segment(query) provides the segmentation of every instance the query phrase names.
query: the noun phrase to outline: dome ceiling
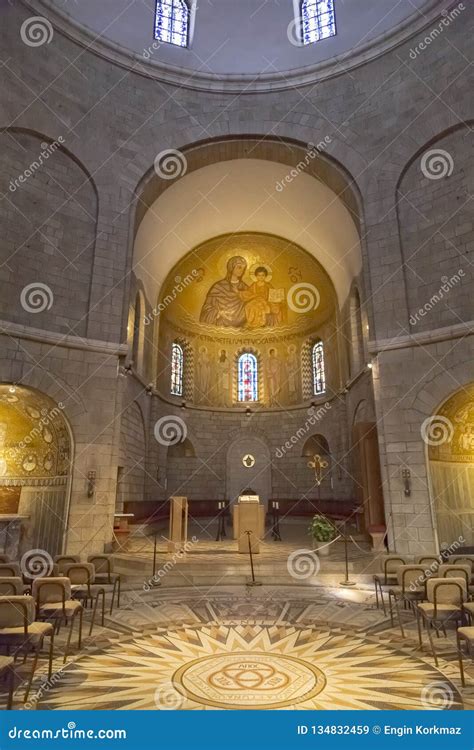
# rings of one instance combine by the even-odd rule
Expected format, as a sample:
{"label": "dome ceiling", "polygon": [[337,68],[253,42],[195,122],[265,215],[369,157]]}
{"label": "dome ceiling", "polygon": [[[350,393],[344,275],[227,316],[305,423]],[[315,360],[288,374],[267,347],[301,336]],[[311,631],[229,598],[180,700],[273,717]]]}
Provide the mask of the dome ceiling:
{"label": "dome ceiling", "polygon": [[238,87],[238,83],[246,83],[247,90],[266,86],[284,88],[289,86],[288,77],[311,75],[311,81],[321,74],[328,75],[370,58],[431,22],[445,4],[432,0],[335,0],[337,35],[302,47],[295,39],[295,12],[299,0],[280,0],[268,3],[260,0],[206,0],[198,3],[191,34],[192,38],[189,50],[166,44],[154,44],[153,30],[155,1],[138,0],[73,0],[25,0],[30,7],[40,10],[68,34],[83,41],[121,64],[132,64],[140,72],[180,83],[189,87]]}

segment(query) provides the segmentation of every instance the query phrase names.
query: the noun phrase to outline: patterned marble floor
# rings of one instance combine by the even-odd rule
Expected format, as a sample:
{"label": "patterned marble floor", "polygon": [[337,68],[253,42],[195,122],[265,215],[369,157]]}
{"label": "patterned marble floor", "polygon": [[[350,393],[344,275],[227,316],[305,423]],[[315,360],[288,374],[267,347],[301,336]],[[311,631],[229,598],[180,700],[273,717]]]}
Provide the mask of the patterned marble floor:
{"label": "patterned marble floor", "polygon": [[44,677],[38,676],[33,688],[34,707],[40,709],[289,709],[462,709],[464,700],[473,694],[470,688],[461,696],[459,675],[451,638],[439,640],[440,665],[436,668],[426,648],[421,652],[417,647],[414,628],[409,625],[405,641],[375,607],[371,590],[347,590],[324,587],[261,587],[253,589],[233,586],[206,589],[156,589],[147,593],[132,589],[124,594],[123,605],[106,626],[66,667],[55,682],[46,686]]}

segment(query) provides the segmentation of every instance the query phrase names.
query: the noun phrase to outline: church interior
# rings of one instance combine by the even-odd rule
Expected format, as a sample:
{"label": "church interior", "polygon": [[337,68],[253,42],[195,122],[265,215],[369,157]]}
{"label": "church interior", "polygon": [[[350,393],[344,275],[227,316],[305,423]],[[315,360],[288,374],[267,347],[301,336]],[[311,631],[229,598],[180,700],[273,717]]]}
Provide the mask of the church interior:
{"label": "church interior", "polygon": [[18,710],[94,709],[141,710],[473,709],[474,705],[474,229],[473,64],[474,7],[438,0],[278,0],[212,0],[0,0],[0,708]]}

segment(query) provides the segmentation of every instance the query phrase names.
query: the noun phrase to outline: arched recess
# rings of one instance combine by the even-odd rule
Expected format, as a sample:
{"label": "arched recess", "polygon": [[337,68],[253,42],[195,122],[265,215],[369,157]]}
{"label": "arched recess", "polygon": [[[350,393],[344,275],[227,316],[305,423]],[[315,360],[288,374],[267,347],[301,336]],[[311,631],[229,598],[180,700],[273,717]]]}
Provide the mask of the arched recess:
{"label": "arched recess", "polygon": [[[363,219],[362,200],[358,185],[348,170],[337,160],[308,143],[315,134],[308,128],[307,141],[281,137],[256,135],[237,135],[205,141],[199,141],[179,147],[175,179],[161,179],[151,163],[144,166],[144,175],[135,188],[135,198],[130,216],[129,235],[129,258],[135,274],[146,286],[146,297],[156,306],[160,292],[153,288],[152,279],[164,279],[180,258],[176,244],[177,228],[182,242],[190,247],[198,245],[212,237],[235,231],[236,226],[223,226],[235,212],[235,208],[221,212],[212,209],[205,217],[200,214],[207,206],[204,201],[195,201],[189,209],[176,193],[190,184],[187,196],[199,193],[193,181],[205,179],[204,172],[211,170],[212,191],[216,189],[216,169],[223,168],[227,174],[213,198],[225,201],[229,199],[228,188],[240,186],[239,180],[229,173],[228,165],[239,172],[240,180],[244,179],[245,168],[261,164],[261,177],[265,180],[263,189],[268,191],[269,185],[274,189],[272,204],[277,206],[271,217],[253,215],[252,231],[272,232],[298,242],[310,252],[311,243],[314,256],[327,266],[327,272],[337,274],[344,267],[339,293],[345,299],[352,279],[359,274],[362,266],[361,237],[363,233]],[[290,233],[284,230],[283,216],[290,217],[293,211],[277,207],[280,201],[296,203],[296,213],[303,211],[306,218],[294,217]],[[158,216],[157,201],[162,205],[164,222],[157,235],[143,220],[152,215]],[[306,205],[309,201],[306,181],[325,194],[315,199],[320,209],[315,214],[314,205],[306,213]],[[333,233],[345,235],[339,244],[341,257],[337,256],[323,237]],[[252,200],[253,191],[261,189],[247,177],[245,184],[253,190],[238,189],[241,199]],[[148,269],[149,259],[160,256],[163,267],[158,274]],[[314,232],[314,222],[327,222],[324,233]],[[154,319],[155,341],[161,317],[157,315]],[[180,218],[170,214],[179,211],[182,204],[184,215]],[[340,152],[349,159],[345,146],[341,144]],[[289,184],[280,184],[277,180],[289,178]],[[303,189],[303,200],[294,194]],[[337,210],[339,219],[334,219],[333,212]],[[217,221],[216,216],[221,216],[224,221]],[[319,239],[316,247],[314,239],[317,235]],[[172,224],[167,227],[167,216]],[[161,242],[166,245],[162,253]],[[154,234],[150,241],[149,230]]]}
{"label": "arched recess", "polygon": [[[0,383],[0,513],[13,515],[13,519],[2,529],[1,542],[4,546],[0,551],[9,554],[14,559],[29,549],[45,550],[51,557],[63,551],[68,518],[73,450],[72,431],[64,413],[64,404],[58,403],[42,392],[24,386]],[[23,518],[15,520],[15,513]]]}
{"label": "arched recess", "polygon": [[[267,505],[272,493],[272,465],[269,446],[267,440],[259,433],[254,433],[245,428],[235,433],[227,451],[226,462],[226,499],[231,504],[235,503],[240,495],[246,490],[252,490],[253,494],[259,495],[261,502]],[[243,461],[246,456],[252,456],[254,460],[253,466]]]}
{"label": "arched recess", "polygon": [[414,333],[431,330],[472,320],[472,267],[467,257],[474,239],[471,204],[467,196],[471,195],[474,176],[474,152],[472,148],[472,129],[474,121],[470,120],[447,129],[430,138],[409,160],[402,170],[396,189],[396,208],[401,251],[401,265],[404,276],[410,332]]}
{"label": "arched recess", "polygon": [[138,403],[134,401],[123,411],[121,425],[119,455],[117,473],[116,511],[134,513],[144,499],[145,483],[146,439],[145,423],[142,411]]}
{"label": "arched recess", "polygon": [[351,464],[357,503],[363,510],[363,526],[369,531],[386,526],[382,485],[377,428],[373,404],[364,399],[359,402],[354,412],[351,435]]}
{"label": "arched recess", "polygon": [[433,518],[440,548],[451,548],[454,553],[461,548],[468,548],[470,553],[474,547],[474,381],[457,391],[441,404],[434,415],[423,423],[422,433],[425,439],[430,483]]}
{"label": "arched recess", "polygon": [[11,322],[71,335],[86,336],[96,237],[98,210],[98,193],[92,177],[74,155],[63,146],[61,139],[56,140],[32,130],[13,128],[0,130],[0,193],[6,197],[0,203],[0,223],[4,228],[0,240],[0,255],[2,259],[0,279],[0,317]]}

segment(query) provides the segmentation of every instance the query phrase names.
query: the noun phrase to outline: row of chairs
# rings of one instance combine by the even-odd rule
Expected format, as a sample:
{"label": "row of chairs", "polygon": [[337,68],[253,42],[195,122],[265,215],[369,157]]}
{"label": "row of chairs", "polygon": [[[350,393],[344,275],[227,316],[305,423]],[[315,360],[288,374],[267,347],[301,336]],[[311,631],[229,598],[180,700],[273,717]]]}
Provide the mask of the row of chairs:
{"label": "row of chairs", "polygon": [[402,637],[405,637],[400,607],[402,605],[413,612],[417,622],[419,646],[423,649],[422,638],[422,624],[426,630],[436,666],[438,666],[438,659],[434,645],[432,631],[439,637],[441,630],[446,637],[446,625],[453,622],[456,626],[457,648],[462,685],[465,685],[462,645],[466,644],[468,653],[471,658],[474,641],[474,628],[472,624],[474,616],[474,602],[472,598],[474,591],[474,557],[468,556],[452,557],[448,563],[440,558],[423,556],[414,563],[401,556],[390,555],[384,558],[382,575],[374,576],[377,607],[381,603],[385,614],[384,586],[387,590],[391,622],[393,627],[393,609],[395,608]]}
{"label": "row of chairs", "polygon": [[111,558],[107,555],[94,555],[89,557],[87,562],[81,562],[79,556],[56,556],[49,575],[35,578],[23,575],[19,563],[5,560],[0,561],[0,651],[6,655],[0,658],[0,673],[8,674],[9,686],[7,709],[11,707],[14,687],[13,672],[15,659],[22,653],[25,659],[33,652],[33,662],[24,698],[27,702],[39,658],[45,639],[49,638],[48,661],[48,678],[51,679],[54,654],[54,639],[62,624],[69,625],[67,641],[64,652],[63,663],[67,661],[75,622],[79,620],[78,637],[78,649],[81,649],[84,606],[93,607],[89,636],[93,631],[99,600],[101,604],[101,622],[104,627],[106,587],[112,592],[110,608],[112,614],[115,601],[120,608],[121,579],[119,575],[112,572]]}

